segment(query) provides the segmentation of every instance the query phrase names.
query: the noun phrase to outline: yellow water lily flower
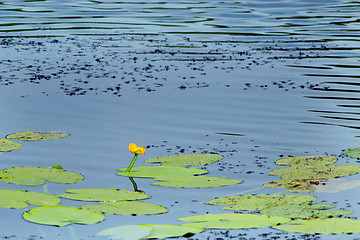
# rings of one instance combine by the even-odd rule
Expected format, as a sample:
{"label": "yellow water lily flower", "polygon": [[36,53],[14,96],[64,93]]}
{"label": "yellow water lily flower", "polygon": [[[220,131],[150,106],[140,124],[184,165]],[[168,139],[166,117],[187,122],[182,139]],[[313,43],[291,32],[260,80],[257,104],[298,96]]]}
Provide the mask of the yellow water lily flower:
{"label": "yellow water lily flower", "polygon": [[145,147],[143,146],[144,147],[139,147],[134,143],[130,143],[129,147],[129,151],[135,154],[144,154],[145,152]]}

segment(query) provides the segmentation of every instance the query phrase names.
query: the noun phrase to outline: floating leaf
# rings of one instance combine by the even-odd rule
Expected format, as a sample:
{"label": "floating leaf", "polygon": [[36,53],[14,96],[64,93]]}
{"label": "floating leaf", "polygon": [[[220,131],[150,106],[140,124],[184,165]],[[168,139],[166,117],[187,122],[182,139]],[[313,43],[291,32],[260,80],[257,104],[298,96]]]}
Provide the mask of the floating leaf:
{"label": "floating leaf", "polygon": [[118,201],[116,202],[100,202],[101,205],[97,205],[93,204],[89,205],[82,205],[81,207],[85,209],[88,209],[93,211],[100,212],[108,214],[134,215],[149,215],[165,213],[169,210],[162,206],[149,203],[140,201]]}
{"label": "floating leaf", "polygon": [[23,218],[31,222],[48,225],[63,226],[69,225],[73,223],[84,224],[88,225],[97,223],[105,219],[105,216],[100,213],[85,209],[79,209],[75,207],[57,206],[45,206],[41,207],[34,208],[27,212],[23,213]]}
{"label": "floating leaf", "polygon": [[322,219],[300,220],[296,220],[291,222],[287,225],[271,226],[274,228],[280,230],[291,232],[297,232],[307,234],[313,234],[317,233],[322,234],[339,234],[356,233],[360,233],[360,220],[347,219],[337,218],[333,218],[329,219]]}
{"label": "floating leaf", "polygon": [[23,131],[25,132],[20,132],[7,135],[6,138],[9,139],[18,139],[22,141],[32,141],[49,140],[61,138],[69,136],[69,134],[57,133],[42,133],[31,131]]}
{"label": "floating leaf", "polygon": [[357,149],[350,149],[343,151],[343,154],[349,157],[353,158],[360,159],[360,148],[355,148]]}
{"label": "floating leaf", "polygon": [[166,177],[162,177],[154,178],[154,180],[160,181],[162,182],[158,182],[152,183],[153,185],[169,187],[184,188],[198,188],[215,187],[231,185],[242,183],[242,180],[230,179],[223,177],[198,176],[164,176]]}
{"label": "floating leaf", "polygon": [[0,171],[0,180],[9,183],[21,185],[35,186],[44,184],[48,181],[56,183],[68,184],[72,184],[82,180],[84,178],[81,174],[70,171],[63,170],[43,167],[43,168],[26,166],[22,167],[15,167],[7,169]]}
{"label": "floating leaf", "polygon": [[360,180],[356,179],[343,179],[338,178],[334,179],[330,179],[325,183],[327,184],[321,184],[317,186],[316,187],[316,192],[323,192],[332,193],[344,191],[346,190],[360,186]]}
{"label": "floating leaf", "polygon": [[[191,168],[180,167],[162,166],[141,166],[137,167],[133,167],[131,171],[132,172],[121,172],[116,174],[119,175],[130,177],[134,177],[153,178],[157,177],[174,176],[188,176],[199,175],[203,174],[208,173],[208,171],[196,168],[195,167]],[[121,168],[117,170],[123,171],[126,171],[126,168]]]}
{"label": "floating leaf", "polygon": [[327,179],[316,179],[310,180],[298,179],[292,180],[282,179],[278,181],[273,181],[269,183],[263,185],[263,187],[274,187],[272,188],[281,187],[291,187],[285,191],[287,192],[315,192],[316,190],[316,185],[317,185],[321,184],[319,183],[326,180]]}
{"label": "floating leaf", "polygon": [[272,194],[260,194],[256,195],[244,194],[246,195],[232,196],[216,198],[212,200],[205,203],[205,204],[216,205],[233,205],[231,206],[226,206],[221,209],[228,210],[250,210],[248,211],[261,210],[267,208],[271,206],[279,206],[293,204],[307,204],[311,202],[316,199],[316,197],[303,195],[294,195],[288,194],[290,195]]}
{"label": "floating leaf", "polygon": [[204,229],[202,228],[191,226],[178,225],[160,224],[139,224],[139,226],[148,227],[152,229],[150,233],[146,238],[155,238],[162,239],[174,237],[179,237],[184,236],[190,234],[195,234],[204,231]]}
{"label": "floating leaf", "polygon": [[277,165],[281,165],[304,166],[323,165],[327,165],[333,163],[337,161],[337,158],[333,156],[297,156],[295,157],[289,157],[277,160],[276,163]]}
{"label": "floating leaf", "polygon": [[151,197],[145,193],[125,190],[109,189],[94,189],[90,188],[88,189],[70,189],[66,190],[67,194],[58,194],[57,196],[61,197],[75,200],[88,201],[110,201],[129,200],[133,200],[146,199]]}
{"label": "floating leaf", "polygon": [[29,205],[27,204],[38,205],[57,205],[61,200],[57,197],[50,194],[38,192],[26,191],[22,190],[18,190],[0,189],[0,207],[7,208],[15,208],[20,209],[25,208]]}
{"label": "floating leaf", "polygon": [[117,227],[109,228],[98,233],[96,234],[98,235],[107,236],[111,239],[132,240],[137,240],[145,238],[149,235],[152,228],[144,226],[136,225],[124,225],[126,226],[121,226]]}
{"label": "floating leaf", "polygon": [[335,207],[335,205],[327,204],[320,204],[316,203],[311,205],[295,205],[293,204],[282,206],[269,207],[266,209],[261,210],[261,213],[272,216],[279,216],[291,218],[293,219],[298,218],[306,219],[311,218],[328,218],[344,216],[352,213],[352,211],[340,210],[324,210],[326,209]]}
{"label": "floating leaf", "polygon": [[236,213],[228,213],[224,214],[209,214],[186,217],[177,219],[181,221],[192,222],[197,222],[195,223],[187,223],[182,226],[192,226],[204,228],[219,229],[229,229],[252,228],[256,228],[268,226],[275,225],[282,223],[287,223],[291,221],[291,219],[282,217],[275,217],[263,215],[248,214]]}
{"label": "floating leaf", "polygon": [[192,166],[203,165],[213,163],[221,160],[222,156],[215,154],[180,154],[182,155],[163,156],[159,157],[151,158],[145,161],[147,163],[162,163],[162,166]]}
{"label": "floating leaf", "polygon": [[0,139],[0,152],[7,152],[13,150],[22,148],[22,144],[11,140],[5,139]]}

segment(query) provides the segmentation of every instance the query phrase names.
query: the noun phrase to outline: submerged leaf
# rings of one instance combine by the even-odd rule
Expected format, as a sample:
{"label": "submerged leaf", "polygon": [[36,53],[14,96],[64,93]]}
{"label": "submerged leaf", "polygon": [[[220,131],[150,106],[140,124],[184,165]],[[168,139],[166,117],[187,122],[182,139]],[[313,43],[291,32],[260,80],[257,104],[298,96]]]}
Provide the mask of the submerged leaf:
{"label": "submerged leaf", "polygon": [[[133,167],[131,171],[132,172],[121,172],[116,174],[119,175],[130,177],[154,178],[156,177],[175,176],[188,176],[199,175],[203,174],[208,173],[208,171],[196,168],[195,167],[191,168],[180,167],[162,166],[141,166],[137,167]],[[117,170],[123,171],[126,171],[126,168],[121,168]]]}
{"label": "submerged leaf", "polygon": [[61,197],[75,200],[88,201],[109,201],[130,200],[134,200],[145,199],[150,198],[150,196],[144,193],[140,192],[124,190],[110,189],[94,189],[91,188],[87,189],[70,189],[66,190],[67,194],[58,194],[57,196]]}
{"label": "submerged leaf", "polygon": [[13,150],[22,148],[22,144],[11,140],[5,139],[0,139],[0,152],[7,152]]}
{"label": "submerged leaf", "polygon": [[93,205],[95,204],[87,205],[82,205],[81,207],[85,209],[88,209],[93,211],[100,212],[108,214],[135,215],[149,215],[165,213],[169,210],[162,206],[149,203],[140,201],[118,201],[116,202],[100,202],[101,205]]}
{"label": "submerged leaf", "polygon": [[286,225],[272,226],[274,228],[280,230],[291,232],[297,232],[307,234],[313,234],[317,233],[322,234],[339,234],[356,233],[360,233],[360,220],[347,219],[337,218],[332,218],[328,219],[324,219],[298,220],[293,221]]}
{"label": "submerged leaf", "polygon": [[146,238],[149,235],[152,228],[144,226],[136,225],[124,225],[126,226],[121,226],[117,227],[109,228],[97,233],[97,235],[106,236],[107,236],[112,239],[121,240],[137,240]]}
{"label": "submerged leaf", "polygon": [[278,165],[283,165],[302,166],[306,166],[323,165],[327,165],[333,163],[337,161],[337,158],[333,156],[298,156],[294,157],[289,157],[277,160],[276,163]]}
{"label": "submerged leaf", "polygon": [[260,213],[272,216],[280,216],[295,219],[299,218],[303,219],[316,218],[328,218],[344,216],[352,213],[352,211],[340,210],[326,210],[326,209],[335,207],[335,205],[327,204],[316,204],[309,205],[296,205],[292,204],[283,206],[279,206],[269,207],[260,211],[262,212]]}
{"label": "submerged leaf", "polygon": [[198,215],[177,219],[181,221],[192,222],[197,222],[195,223],[187,223],[182,226],[192,226],[204,228],[219,229],[229,229],[252,228],[256,228],[268,226],[275,225],[282,223],[287,223],[291,221],[291,219],[283,217],[279,217],[275,216],[275,217],[263,215],[248,214],[236,213],[228,213],[224,214],[212,214]]}
{"label": "submerged leaf", "polygon": [[22,141],[32,141],[49,140],[61,138],[69,136],[69,134],[57,133],[42,133],[31,131],[23,131],[25,132],[20,132],[7,135],[6,138],[9,139],[18,139]]}
{"label": "submerged leaf", "polygon": [[307,204],[311,202],[317,198],[312,196],[298,195],[294,195],[288,194],[290,195],[272,194],[260,194],[256,195],[244,194],[246,195],[232,196],[216,198],[212,200],[205,203],[205,204],[216,205],[233,205],[231,206],[226,206],[221,209],[228,210],[249,210],[247,211],[261,210],[267,208],[271,206],[279,206],[293,204]]}
{"label": "submerged leaf", "polygon": [[204,231],[204,229],[202,228],[191,226],[178,225],[162,224],[139,224],[139,226],[149,227],[152,229],[150,233],[146,238],[151,238],[149,239],[155,238],[162,239],[174,237],[179,237],[190,234],[195,234]]}
{"label": "submerged leaf", "polygon": [[70,171],[63,170],[59,169],[49,168],[44,167],[42,168],[26,166],[22,167],[15,167],[7,169],[0,171],[0,180],[4,182],[21,185],[35,186],[45,184],[47,181],[57,183],[68,184],[72,184],[82,180],[84,178],[81,174]]}
{"label": "submerged leaf", "polygon": [[159,157],[151,158],[145,161],[147,163],[162,163],[162,166],[192,166],[203,165],[213,163],[221,160],[222,156],[215,154],[180,154],[182,155],[163,156]]}
{"label": "submerged leaf", "polygon": [[97,223],[105,219],[105,216],[98,212],[91,211],[86,209],[79,209],[75,207],[55,206],[45,206],[41,207],[34,208],[27,212],[23,213],[23,218],[31,222],[48,225],[63,226],[69,225],[73,223],[84,224],[88,225]]}
{"label": "submerged leaf", "polygon": [[20,209],[25,208],[29,205],[27,204],[38,205],[57,205],[61,200],[57,197],[53,195],[45,193],[29,191],[19,190],[0,189],[0,207],[7,208],[15,208]]}
{"label": "submerged leaf", "polygon": [[357,149],[350,149],[343,151],[343,154],[349,157],[354,158],[360,159],[360,148],[355,148]]}
{"label": "submerged leaf", "polygon": [[223,177],[198,176],[167,176],[163,177],[158,177],[153,179],[162,182],[158,182],[152,183],[153,185],[169,187],[186,188],[198,188],[215,187],[233,185],[238,184],[243,182],[244,181],[234,179],[230,179]]}
{"label": "submerged leaf", "polygon": [[321,184],[317,186],[316,187],[316,192],[323,192],[332,193],[344,191],[346,190],[360,186],[360,180],[356,179],[343,179],[338,178],[334,179],[330,179],[325,183],[327,184]]}

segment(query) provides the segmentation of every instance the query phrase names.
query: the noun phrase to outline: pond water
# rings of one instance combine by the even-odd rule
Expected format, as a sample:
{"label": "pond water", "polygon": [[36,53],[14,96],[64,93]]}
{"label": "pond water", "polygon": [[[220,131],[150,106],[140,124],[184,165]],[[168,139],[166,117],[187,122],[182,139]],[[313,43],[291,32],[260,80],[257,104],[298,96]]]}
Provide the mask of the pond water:
{"label": "pond water", "polygon": [[[23,149],[1,154],[1,169],[17,166],[48,167],[59,163],[64,169],[82,173],[86,179],[74,185],[47,184],[46,190],[54,195],[70,188],[106,188],[133,189],[128,178],[116,176],[117,168],[127,167],[133,156],[127,149],[130,142],[147,146],[146,154],[138,158],[136,165],[140,167],[147,158],[180,153],[217,153],[225,156],[220,163],[208,165],[209,175],[244,180],[242,184],[227,187],[196,189],[181,189],[152,186],[152,179],[135,179],[139,187],[153,197],[147,201],[168,207],[170,213],[153,216],[130,216],[108,215],[104,222],[90,226],[75,225],[61,228],[33,224],[23,220],[21,216],[24,210],[0,209],[1,236],[15,239],[101,239],[96,233],[110,227],[130,224],[151,223],[179,224],[178,218],[198,214],[223,213],[219,206],[210,206],[202,204],[216,197],[248,193],[285,193],[285,189],[262,188],[263,184],[280,178],[265,174],[278,167],[274,161],[284,156],[328,154],[340,156],[337,164],[350,164],[359,165],[359,161],[341,156],[342,150],[359,147],[360,111],[360,47],[359,2],[342,0],[334,1],[254,1],[148,1],[78,0],[74,1],[46,0],[1,0],[0,5],[1,59],[0,91],[1,105],[1,137],[11,133],[28,130],[44,132],[58,131],[72,134],[67,138],[41,142],[23,142]],[[250,230],[208,231],[195,235],[193,239],[213,239],[234,237],[245,239],[360,239],[360,234],[306,236],[302,234],[281,232],[268,227]],[[336,193],[314,193],[318,202],[336,203],[337,208],[355,211],[349,217],[356,218],[360,217],[359,187]],[[0,182],[0,189],[20,189],[44,191],[44,186],[34,187],[18,186]],[[81,202],[63,200],[63,206],[80,206]],[[358,174],[346,179],[360,179]]]}

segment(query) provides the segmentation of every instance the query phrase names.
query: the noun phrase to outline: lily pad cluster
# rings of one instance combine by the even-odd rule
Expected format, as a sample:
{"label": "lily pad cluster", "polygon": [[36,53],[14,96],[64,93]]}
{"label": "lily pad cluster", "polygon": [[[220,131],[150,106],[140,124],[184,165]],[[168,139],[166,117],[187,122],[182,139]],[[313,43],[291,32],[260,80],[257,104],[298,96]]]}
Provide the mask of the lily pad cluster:
{"label": "lily pad cluster", "polygon": [[274,170],[268,173],[268,175],[276,175],[281,176],[280,180],[271,182],[262,186],[266,187],[288,187],[287,192],[316,192],[316,186],[330,179],[352,175],[360,173],[360,166],[354,165],[332,165],[332,163],[336,162],[337,158],[333,156],[299,156],[297,157],[290,157],[277,160],[275,164],[282,165],[290,165],[290,167],[282,168]]}
{"label": "lily pad cluster", "polygon": [[8,139],[16,139],[22,141],[36,141],[49,140],[61,138],[69,136],[69,134],[59,133],[41,133],[33,131],[23,131],[25,132],[21,132],[10,134],[6,136],[5,135],[5,139],[0,138],[0,152],[6,152],[22,148],[22,144],[18,142]]}
{"label": "lily pad cluster", "polygon": [[196,188],[215,187],[233,185],[241,183],[241,180],[231,179],[223,177],[200,176],[207,173],[209,171],[193,167],[191,168],[184,167],[187,166],[204,165],[218,161],[222,159],[221,155],[213,154],[182,154],[184,155],[165,156],[146,160],[145,162],[156,163],[164,163],[159,166],[141,166],[132,168],[131,172],[126,172],[125,168],[117,169],[123,172],[117,173],[119,175],[130,177],[151,178],[159,182],[152,183],[152,185],[181,188]]}

